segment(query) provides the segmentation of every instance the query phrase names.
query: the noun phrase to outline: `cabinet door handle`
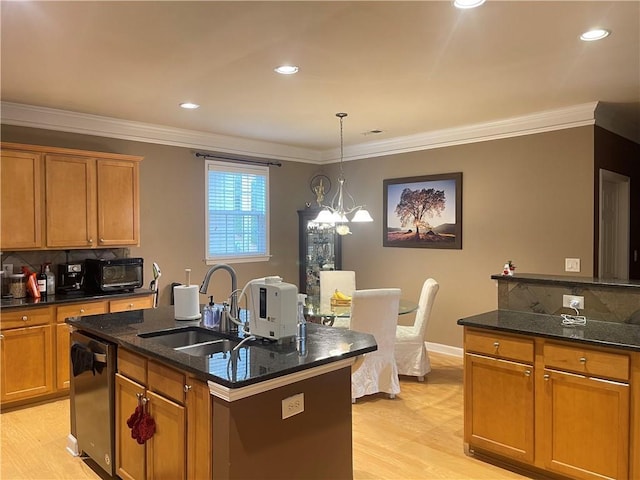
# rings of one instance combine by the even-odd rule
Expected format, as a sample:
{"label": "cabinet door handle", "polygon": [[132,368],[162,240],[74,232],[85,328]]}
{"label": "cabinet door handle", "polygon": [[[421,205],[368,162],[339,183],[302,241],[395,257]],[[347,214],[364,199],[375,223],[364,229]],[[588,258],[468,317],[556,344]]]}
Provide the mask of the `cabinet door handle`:
{"label": "cabinet door handle", "polygon": [[585,357],[581,357],[580,356],[579,361],[582,364],[586,364],[587,360],[587,358]]}
{"label": "cabinet door handle", "polygon": [[100,243],[104,243],[105,242],[103,238],[101,238],[99,239]]}
{"label": "cabinet door handle", "polygon": [[531,375],[531,370],[528,370],[528,369],[524,371],[524,375],[527,377],[530,377]]}
{"label": "cabinet door handle", "polygon": [[0,340],[4,339],[6,337],[2,334],[0,334]]}
{"label": "cabinet door handle", "polygon": [[93,239],[91,238],[89,238],[88,241],[89,244],[92,244],[93,243]]}
{"label": "cabinet door handle", "polygon": [[129,307],[131,310],[134,306],[134,304],[132,303],[131,304],[130,302]]}
{"label": "cabinet door handle", "polygon": [[28,316],[24,315],[21,317],[21,320],[26,321],[28,320]]}
{"label": "cabinet door handle", "polygon": [[185,384],[183,389],[185,393],[188,393],[192,388],[192,386],[187,384]]}
{"label": "cabinet door handle", "polygon": [[493,344],[494,347],[497,348],[499,347],[500,343],[497,341],[496,340]]}
{"label": "cabinet door handle", "polygon": [[80,311],[81,314],[84,314],[85,313],[85,309],[83,308],[81,308]]}
{"label": "cabinet door handle", "polygon": [[550,379],[550,375],[549,374],[545,374],[543,377],[545,381],[548,381]]}

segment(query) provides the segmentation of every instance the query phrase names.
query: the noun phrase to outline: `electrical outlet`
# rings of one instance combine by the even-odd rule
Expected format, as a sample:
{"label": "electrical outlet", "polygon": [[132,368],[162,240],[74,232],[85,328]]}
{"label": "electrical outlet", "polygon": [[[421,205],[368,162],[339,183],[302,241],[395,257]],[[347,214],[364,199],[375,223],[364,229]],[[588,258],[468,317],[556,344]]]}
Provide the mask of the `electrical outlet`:
{"label": "electrical outlet", "polygon": [[568,295],[563,295],[563,307],[571,308],[584,309],[584,296]]}
{"label": "electrical outlet", "polygon": [[304,393],[300,393],[287,398],[282,400],[282,420],[298,414],[302,413],[304,410]]}
{"label": "electrical outlet", "polygon": [[578,258],[565,258],[565,271],[568,272],[580,272],[580,259]]}
{"label": "electrical outlet", "polygon": [[6,276],[11,275],[14,273],[13,270],[13,264],[9,264],[5,263],[4,265],[3,263],[3,270],[5,273],[4,275]]}

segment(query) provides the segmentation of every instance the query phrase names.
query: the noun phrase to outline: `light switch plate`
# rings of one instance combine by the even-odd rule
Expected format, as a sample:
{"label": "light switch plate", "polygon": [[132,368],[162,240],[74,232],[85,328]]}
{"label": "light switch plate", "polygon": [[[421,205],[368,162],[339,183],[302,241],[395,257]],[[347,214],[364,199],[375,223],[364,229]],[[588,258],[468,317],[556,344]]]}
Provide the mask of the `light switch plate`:
{"label": "light switch plate", "polygon": [[4,265],[3,263],[3,271],[5,272],[4,274],[5,276],[12,275],[13,273],[13,268],[14,268],[13,264],[9,264],[5,263]]}
{"label": "light switch plate", "polygon": [[568,272],[580,272],[580,259],[578,258],[565,258],[565,271]]}

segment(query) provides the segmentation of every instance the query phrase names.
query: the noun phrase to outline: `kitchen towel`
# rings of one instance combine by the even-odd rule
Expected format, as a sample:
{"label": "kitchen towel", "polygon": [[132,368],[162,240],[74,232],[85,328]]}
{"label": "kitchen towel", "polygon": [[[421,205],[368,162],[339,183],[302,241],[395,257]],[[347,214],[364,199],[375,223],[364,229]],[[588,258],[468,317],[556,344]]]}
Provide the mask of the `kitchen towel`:
{"label": "kitchen towel", "polygon": [[186,286],[188,285],[180,285],[175,287],[174,288],[174,315],[176,320],[195,320],[201,318],[199,303],[199,287],[196,285]]}

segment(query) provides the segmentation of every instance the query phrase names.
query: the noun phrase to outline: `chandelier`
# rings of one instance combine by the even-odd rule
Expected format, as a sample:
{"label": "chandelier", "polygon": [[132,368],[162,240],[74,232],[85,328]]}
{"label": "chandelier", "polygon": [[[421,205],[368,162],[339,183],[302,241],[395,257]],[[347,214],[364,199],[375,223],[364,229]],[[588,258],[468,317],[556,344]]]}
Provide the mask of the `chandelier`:
{"label": "chandelier", "polygon": [[[373,219],[367,210],[362,206],[357,205],[354,199],[346,190],[343,169],[344,146],[343,143],[343,120],[347,115],[347,113],[335,113],[340,122],[340,173],[338,179],[338,189],[331,201],[330,205],[321,204],[322,208],[313,222],[319,223],[327,223],[336,225],[336,232],[340,235],[352,234],[347,222],[373,222]],[[354,214],[350,221],[348,215]]]}

